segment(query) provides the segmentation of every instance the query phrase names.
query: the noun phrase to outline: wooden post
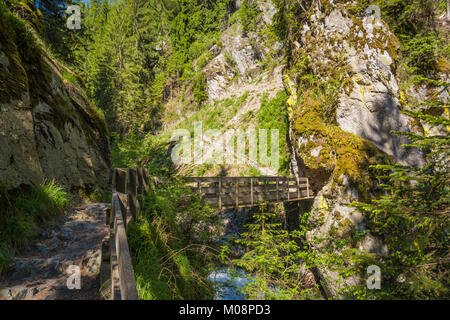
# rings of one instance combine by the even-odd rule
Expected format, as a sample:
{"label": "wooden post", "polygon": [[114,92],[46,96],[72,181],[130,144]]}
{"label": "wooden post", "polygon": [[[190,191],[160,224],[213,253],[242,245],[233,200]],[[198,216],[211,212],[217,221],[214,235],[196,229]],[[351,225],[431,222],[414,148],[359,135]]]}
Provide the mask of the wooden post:
{"label": "wooden post", "polygon": [[113,184],[117,191],[117,192],[125,194],[126,192],[127,194],[127,172],[122,169],[116,169],[115,172],[113,182],[115,183]]}
{"label": "wooden post", "polygon": [[450,0],[447,0],[447,20],[450,21]]}
{"label": "wooden post", "polygon": [[219,177],[218,187],[219,191],[218,198],[219,205],[219,209],[222,209],[222,196],[221,198],[222,190],[222,184],[221,177]]}
{"label": "wooden post", "polygon": [[143,170],[142,168],[138,168],[136,169],[137,177],[137,193],[138,195],[142,195],[144,192],[143,175]]}
{"label": "wooden post", "polygon": [[113,188],[116,188],[117,180],[117,169],[115,168],[113,172],[112,179],[112,184]]}
{"label": "wooden post", "polygon": [[125,228],[127,227],[126,223],[127,219],[127,213],[128,211],[123,202],[121,198],[118,195],[118,200],[121,213],[122,214],[122,218],[125,224],[124,223]]}
{"label": "wooden post", "polygon": [[118,196],[115,188],[115,184],[117,173],[117,169],[115,169],[113,177],[113,182],[111,204],[111,210],[109,222],[110,236],[109,240],[110,244],[110,273],[111,289],[111,293],[110,300],[120,300],[120,280],[117,260],[115,242],[114,226],[115,224],[115,215],[117,210],[116,206],[118,205],[116,199]]}
{"label": "wooden post", "polygon": [[240,207],[239,206],[239,184],[238,186],[239,182],[239,179],[236,179],[235,191],[236,195],[236,208]]}
{"label": "wooden post", "polygon": [[122,213],[120,209],[119,200],[117,193],[113,193],[112,202],[113,200],[114,216],[114,239],[110,239],[115,243],[115,251],[117,258],[118,270],[120,281],[120,292],[122,300],[138,300],[138,295],[136,287],[136,282],[127,240],[124,220],[122,218]]}
{"label": "wooden post", "polygon": [[277,202],[279,202],[279,177],[277,177],[276,180],[276,190]]}
{"label": "wooden post", "polygon": [[115,202],[114,195],[116,192],[115,186],[113,186],[112,189],[111,207],[110,217],[109,221],[109,225],[110,227],[112,226],[114,221],[115,207]]}
{"label": "wooden post", "polygon": [[130,169],[128,170],[129,174],[128,185],[128,190],[127,197],[129,209],[132,216],[133,221],[136,221],[137,216],[139,209],[139,204],[137,200],[137,177],[136,170],[134,169]]}
{"label": "wooden post", "polygon": [[143,172],[143,177],[144,189],[146,193],[149,190],[150,186],[150,182],[148,170],[145,168],[144,167],[142,174]]}
{"label": "wooden post", "polygon": [[296,179],[297,185],[297,198],[300,199],[301,197],[300,189],[300,185],[299,178]]}
{"label": "wooden post", "polygon": [[267,200],[267,191],[268,183],[267,185],[268,181],[266,180],[264,180],[263,193],[263,198],[265,203]]}
{"label": "wooden post", "polygon": [[307,188],[307,196],[309,199],[309,178],[306,178]]}
{"label": "wooden post", "polygon": [[290,198],[290,183],[289,178],[286,178],[287,195],[287,199],[289,202]]}
{"label": "wooden post", "polygon": [[115,169],[111,168],[110,171],[109,175],[108,184],[111,185],[113,184],[113,179],[115,171]]}
{"label": "wooden post", "polygon": [[253,178],[250,179],[251,185],[251,203],[253,207],[254,204],[254,197],[253,182]]}

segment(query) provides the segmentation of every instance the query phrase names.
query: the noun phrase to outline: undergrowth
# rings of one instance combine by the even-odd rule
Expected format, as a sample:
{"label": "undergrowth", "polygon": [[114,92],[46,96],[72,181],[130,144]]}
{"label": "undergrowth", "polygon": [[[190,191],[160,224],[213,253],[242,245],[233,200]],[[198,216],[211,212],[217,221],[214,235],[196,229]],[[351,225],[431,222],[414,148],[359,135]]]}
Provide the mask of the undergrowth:
{"label": "undergrowth", "polygon": [[35,235],[39,226],[59,216],[69,205],[68,194],[54,180],[31,188],[30,192],[23,192],[17,195],[12,195],[3,190],[1,192],[1,202],[5,205],[3,210],[0,214],[0,272],[3,272],[9,264],[13,255],[17,252],[25,248],[29,242]]}
{"label": "undergrowth", "polygon": [[213,288],[206,278],[210,271],[209,267],[214,257],[213,233],[217,219],[213,214],[213,210],[206,206],[200,196],[194,193],[180,181],[172,180],[159,184],[157,188],[152,188],[143,199],[143,211],[136,223],[131,225],[128,231],[128,238],[133,261],[138,291],[140,299],[149,300],[190,299],[209,299],[213,297]]}

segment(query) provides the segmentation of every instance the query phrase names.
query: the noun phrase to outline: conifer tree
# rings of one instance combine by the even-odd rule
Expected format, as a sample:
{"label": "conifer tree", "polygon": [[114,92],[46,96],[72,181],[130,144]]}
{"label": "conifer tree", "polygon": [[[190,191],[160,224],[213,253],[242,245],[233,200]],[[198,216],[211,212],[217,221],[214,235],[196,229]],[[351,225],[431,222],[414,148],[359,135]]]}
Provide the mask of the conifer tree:
{"label": "conifer tree", "polygon": [[387,257],[376,257],[376,262],[383,272],[382,291],[356,291],[364,297],[372,297],[402,299],[416,299],[449,298],[449,278],[450,248],[449,235],[450,225],[449,220],[450,210],[450,138],[448,131],[450,120],[445,117],[429,115],[420,111],[407,113],[422,120],[430,127],[439,130],[440,134],[434,135],[410,133],[397,133],[408,137],[412,142],[409,146],[421,148],[426,154],[426,164],[422,167],[399,165],[379,165],[374,168],[382,173],[379,177],[386,195],[369,203],[358,203],[354,205],[365,213],[371,223],[368,227],[374,231],[387,244],[389,253]]}

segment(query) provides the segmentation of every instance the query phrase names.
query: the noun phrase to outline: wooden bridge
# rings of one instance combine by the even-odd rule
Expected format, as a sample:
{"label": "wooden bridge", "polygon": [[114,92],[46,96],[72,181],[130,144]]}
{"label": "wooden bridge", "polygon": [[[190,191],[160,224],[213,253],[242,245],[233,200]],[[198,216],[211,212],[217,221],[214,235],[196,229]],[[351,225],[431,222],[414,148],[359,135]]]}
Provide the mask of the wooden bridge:
{"label": "wooden bridge", "polygon": [[[111,213],[106,217],[106,222],[110,227],[110,232],[108,237],[104,239],[102,246],[102,259],[101,276],[102,290],[101,294],[105,299],[118,300],[137,300],[138,296],[133,268],[127,240],[126,230],[130,222],[136,219],[140,211],[139,195],[144,194],[148,191],[153,180],[157,188],[157,183],[160,179],[150,177],[147,169],[115,169],[111,170],[110,182],[112,186]],[[214,177],[210,178],[198,177],[185,178],[187,184],[199,192],[210,206],[220,209],[255,206],[261,203],[272,203],[297,201],[310,199],[314,196],[310,189],[308,178],[297,179],[282,177]],[[111,285],[105,285],[109,281]]]}
{"label": "wooden bridge", "polygon": [[272,203],[287,202],[305,200],[313,198],[313,194],[310,189],[308,178],[299,178],[301,179],[282,177],[193,177],[191,178],[186,178],[187,182],[199,192],[200,192],[208,205],[221,209],[232,208],[248,207],[257,205],[261,203]]}

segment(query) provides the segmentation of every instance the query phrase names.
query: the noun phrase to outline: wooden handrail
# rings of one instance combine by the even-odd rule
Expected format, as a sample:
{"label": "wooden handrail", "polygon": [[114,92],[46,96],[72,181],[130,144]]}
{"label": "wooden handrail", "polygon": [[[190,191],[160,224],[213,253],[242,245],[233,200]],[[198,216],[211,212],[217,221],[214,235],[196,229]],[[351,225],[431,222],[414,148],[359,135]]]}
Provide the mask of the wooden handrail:
{"label": "wooden handrail", "polygon": [[[115,255],[117,259],[119,284],[120,288],[120,294],[121,300],[138,300],[138,295],[134,273],[130,254],[128,244],[125,225],[126,221],[124,221],[122,211],[121,213],[120,198],[113,187],[112,206],[111,211],[114,218],[113,223],[113,228],[114,232],[111,241],[115,242],[111,247],[115,249]],[[117,286],[113,278],[112,284],[113,292],[115,287]],[[114,293],[111,297],[115,298]]]}
{"label": "wooden handrail", "polygon": [[126,231],[129,223],[136,220],[140,210],[140,206],[137,195],[142,193],[148,189],[148,172],[144,169],[137,170],[133,169],[121,169],[117,168],[112,171],[110,179],[112,186],[111,211],[108,223],[110,225],[109,246],[109,262],[110,268],[109,273],[109,277],[111,281],[111,290],[110,299],[115,300],[139,300],[131,256],[129,249]]}

